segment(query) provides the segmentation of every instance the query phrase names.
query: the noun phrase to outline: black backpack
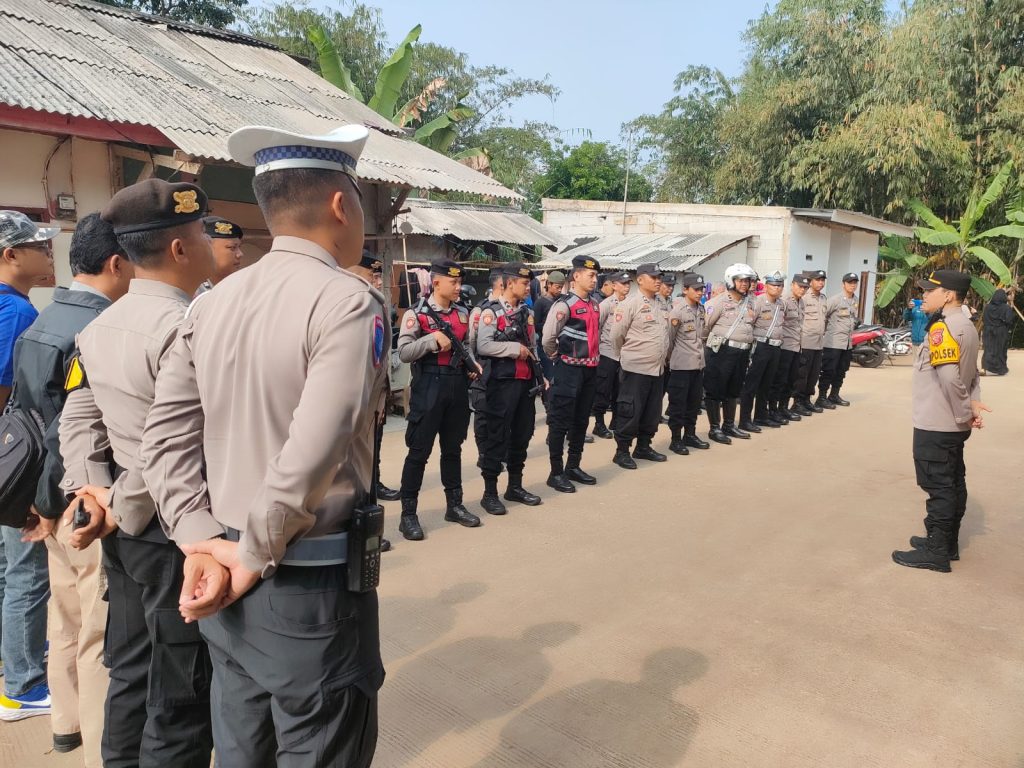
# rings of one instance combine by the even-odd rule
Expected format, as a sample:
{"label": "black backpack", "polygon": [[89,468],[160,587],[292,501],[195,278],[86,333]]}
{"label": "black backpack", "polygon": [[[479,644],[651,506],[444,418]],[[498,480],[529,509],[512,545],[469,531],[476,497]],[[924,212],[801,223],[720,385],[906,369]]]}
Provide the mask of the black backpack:
{"label": "black backpack", "polygon": [[29,516],[30,509],[35,500],[38,483],[42,474],[46,454],[43,442],[44,426],[37,414],[10,407],[0,418],[0,524],[20,528],[24,526]]}

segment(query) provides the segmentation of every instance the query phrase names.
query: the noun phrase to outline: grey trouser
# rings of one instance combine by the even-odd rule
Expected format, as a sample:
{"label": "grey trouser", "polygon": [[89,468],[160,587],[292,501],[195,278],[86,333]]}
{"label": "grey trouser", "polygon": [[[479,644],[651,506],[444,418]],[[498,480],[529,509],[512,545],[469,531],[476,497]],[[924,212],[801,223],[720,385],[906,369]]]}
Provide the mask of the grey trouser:
{"label": "grey trouser", "polygon": [[377,740],[377,691],[384,680],[379,651],[377,593],[354,594],[345,590],[345,565],[318,567],[281,566],[273,577],[262,581],[239,601],[199,624],[213,660],[212,711],[215,755],[218,768],[273,766],[284,768],[365,768],[371,764]]}

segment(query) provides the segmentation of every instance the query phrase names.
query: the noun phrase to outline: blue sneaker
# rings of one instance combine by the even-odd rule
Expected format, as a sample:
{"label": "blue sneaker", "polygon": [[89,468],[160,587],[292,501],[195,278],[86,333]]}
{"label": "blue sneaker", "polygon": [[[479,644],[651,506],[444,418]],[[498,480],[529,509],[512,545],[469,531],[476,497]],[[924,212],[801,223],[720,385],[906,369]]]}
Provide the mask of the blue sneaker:
{"label": "blue sneaker", "polygon": [[0,694],[0,721],[16,721],[39,715],[49,715],[51,711],[51,701],[48,686],[44,683],[36,686],[20,696],[16,697],[10,697]]}

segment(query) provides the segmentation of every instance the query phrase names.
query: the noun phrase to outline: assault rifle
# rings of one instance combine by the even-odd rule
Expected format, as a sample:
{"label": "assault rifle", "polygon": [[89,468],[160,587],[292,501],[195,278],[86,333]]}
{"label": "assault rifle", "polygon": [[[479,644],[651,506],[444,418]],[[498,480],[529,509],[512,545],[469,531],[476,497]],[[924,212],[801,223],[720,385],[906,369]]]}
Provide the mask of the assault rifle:
{"label": "assault rifle", "polygon": [[543,392],[545,388],[545,380],[540,363],[534,351],[531,347],[527,329],[529,313],[529,309],[526,304],[521,304],[515,312],[506,315],[506,324],[504,330],[495,334],[495,340],[500,341],[516,341],[528,350],[529,354],[528,358],[533,376],[534,385],[528,393],[532,396]]}
{"label": "assault rifle", "polygon": [[451,344],[451,354],[449,364],[452,368],[458,368],[461,363],[470,377],[474,378],[480,376],[483,371],[482,367],[471,352],[457,336],[449,323],[442,319],[427,299],[424,303],[427,315],[437,324],[438,328],[449,340]]}

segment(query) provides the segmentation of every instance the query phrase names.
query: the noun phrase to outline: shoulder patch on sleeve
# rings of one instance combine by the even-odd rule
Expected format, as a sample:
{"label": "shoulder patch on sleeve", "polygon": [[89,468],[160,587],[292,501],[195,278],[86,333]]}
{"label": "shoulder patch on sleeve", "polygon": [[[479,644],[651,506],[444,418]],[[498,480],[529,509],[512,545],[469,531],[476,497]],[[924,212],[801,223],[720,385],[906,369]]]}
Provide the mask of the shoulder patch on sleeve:
{"label": "shoulder patch on sleeve", "polygon": [[933,324],[928,332],[930,363],[934,367],[952,363],[960,363],[960,346],[950,333],[948,328],[944,322],[940,321]]}
{"label": "shoulder patch on sleeve", "polygon": [[78,389],[88,388],[88,380],[83,366],[80,361],[80,357],[77,353],[73,358],[69,367],[65,382],[65,392],[70,393]]}

